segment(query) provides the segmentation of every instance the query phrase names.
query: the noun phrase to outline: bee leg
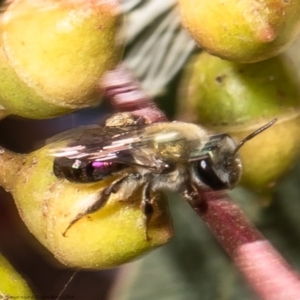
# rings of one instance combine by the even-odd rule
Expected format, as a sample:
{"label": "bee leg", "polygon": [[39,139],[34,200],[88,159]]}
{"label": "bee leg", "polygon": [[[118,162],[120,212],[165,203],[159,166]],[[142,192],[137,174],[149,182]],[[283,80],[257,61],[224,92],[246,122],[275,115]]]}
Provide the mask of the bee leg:
{"label": "bee leg", "polygon": [[116,180],[109,186],[103,190],[100,194],[99,198],[92,206],[88,207],[85,211],[78,214],[70,223],[62,235],[65,237],[68,230],[78,221],[83,217],[87,215],[95,212],[105,205],[109,197],[112,193],[116,193],[119,189],[122,183],[132,175],[124,175],[126,176],[120,178]]}
{"label": "bee leg", "polygon": [[147,241],[150,241],[151,239],[148,234],[148,229],[149,223],[153,215],[154,211],[152,203],[151,195],[150,194],[151,186],[150,184],[146,184],[144,187],[143,192],[143,196],[141,204],[141,209],[144,215],[145,219],[144,218],[145,232],[145,236]]}
{"label": "bee leg", "polygon": [[189,202],[189,204],[193,206],[201,201],[201,197],[197,189],[192,185],[187,185],[185,189],[182,193],[183,198],[188,202]]}

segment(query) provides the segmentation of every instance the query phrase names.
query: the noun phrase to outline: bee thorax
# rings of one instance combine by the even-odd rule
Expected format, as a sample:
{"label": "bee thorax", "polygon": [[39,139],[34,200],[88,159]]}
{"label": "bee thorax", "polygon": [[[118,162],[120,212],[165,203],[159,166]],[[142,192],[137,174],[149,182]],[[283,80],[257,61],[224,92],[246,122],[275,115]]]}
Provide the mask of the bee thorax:
{"label": "bee thorax", "polygon": [[175,170],[171,172],[164,174],[155,174],[152,180],[152,184],[151,185],[153,190],[163,190],[176,191],[181,190],[181,189],[187,181],[188,177],[185,166],[177,166]]}

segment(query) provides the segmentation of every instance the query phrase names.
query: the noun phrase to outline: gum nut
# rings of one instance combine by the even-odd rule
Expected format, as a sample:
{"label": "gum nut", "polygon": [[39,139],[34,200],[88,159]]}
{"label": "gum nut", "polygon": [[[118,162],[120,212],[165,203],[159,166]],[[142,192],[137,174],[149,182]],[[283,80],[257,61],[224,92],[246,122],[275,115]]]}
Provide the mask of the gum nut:
{"label": "gum nut", "polygon": [[42,1],[22,0],[14,0],[0,17],[0,116],[12,114],[36,119],[49,118],[99,103],[101,96],[99,91],[98,82],[105,71],[114,68],[120,59],[123,49],[120,37],[120,27],[122,19],[119,2],[115,0],[46,0]]}
{"label": "gum nut", "polygon": [[287,56],[283,55],[261,62],[253,64],[239,64],[220,59],[207,53],[195,56],[187,68],[181,91],[180,100],[182,98],[180,111],[183,119],[188,119],[201,124],[215,132],[226,132],[239,141],[255,130],[267,123],[274,118],[279,118],[273,126],[246,143],[239,152],[242,158],[243,166],[242,184],[257,191],[267,188],[271,188],[276,182],[281,177],[292,167],[295,160],[299,155],[300,119],[300,87],[298,77]]}
{"label": "gum nut", "polygon": [[200,46],[210,53],[219,57],[238,62],[248,63],[261,61],[272,57],[282,52],[296,37],[300,30],[300,2],[296,0],[282,1],[284,0],[266,0],[258,1],[254,0],[242,1],[230,0],[226,1],[220,0],[178,0],[183,25]]}
{"label": "gum nut", "polygon": [[1,277],[0,284],[0,299],[35,299],[35,298],[24,279],[19,275],[16,271],[4,257],[0,253],[0,279]]}
{"label": "gum nut", "polygon": [[128,181],[119,191],[112,193],[107,202],[98,210],[82,217],[72,224],[77,217],[82,214],[98,200],[103,190],[109,186],[121,175],[113,175],[104,180],[93,183],[72,183],[64,179],[57,178],[53,173],[53,158],[49,154],[50,144],[39,150],[28,155],[22,156],[22,162],[18,162],[19,168],[17,170],[17,160],[14,167],[6,168],[7,180],[5,187],[13,195],[21,217],[34,236],[62,263],[70,267],[98,269],[114,267],[133,259],[147,251],[162,245],[169,241],[172,235],[172,224],[166,200],[161,193],[152,193],[153,199],[153,214],[146,229],[145,217],[141,209],[142,187],[136,189],[134,182]]}
{"label": "gum nut", "polygon": [[[262,194],[268,194],[282,177],[293,167],[299,157],[300,151],[300,118],[299,115],[297,117],[293,116],[290,118],[279,117],[276,123],[271,127],[254,138],[243,146],[239,152],[243,166],[243,173],[241,181],[242,185]],[[244,138],[260,126],[265,124],[258,123],[254,126],[245,126],[243,130],[236,129],[228,132],[237,142]]]}

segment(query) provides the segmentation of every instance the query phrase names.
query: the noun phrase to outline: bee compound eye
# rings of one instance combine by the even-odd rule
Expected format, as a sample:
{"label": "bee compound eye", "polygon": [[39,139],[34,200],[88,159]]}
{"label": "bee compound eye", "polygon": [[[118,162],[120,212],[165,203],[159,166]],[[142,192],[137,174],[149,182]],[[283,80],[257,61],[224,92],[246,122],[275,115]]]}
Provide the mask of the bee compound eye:
{"label": "bee compound eye", "polygon": [[200,181],[214,190],[218,190],[227,189],[228,185],[224,182],[222,180],[220,176],[222,174],[218,174],[215,168],[211,159],[207,158],[208,159],[203,159],[198,161],[194,163],[194,177],[195,175],[199,181],[200,179]]}

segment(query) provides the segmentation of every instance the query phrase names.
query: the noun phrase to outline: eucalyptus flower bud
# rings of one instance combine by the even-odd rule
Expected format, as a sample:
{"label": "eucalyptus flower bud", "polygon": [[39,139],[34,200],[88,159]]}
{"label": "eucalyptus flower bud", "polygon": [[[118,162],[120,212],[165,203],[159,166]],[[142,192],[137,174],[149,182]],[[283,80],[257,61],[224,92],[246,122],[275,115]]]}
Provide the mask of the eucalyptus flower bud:
{"label": "eucalyptus flower bud", "polygon": [[300,86],[297,74],[288,58],[283,55],[261,62],[253,64],[239,64],[220,59],[207,53],[203,53],[194,57],[187,69],[182,91],[180,98],[182,107],[180,111],[183,118],[198,122],[215,132],[226,132],[238,141],[244,138],[249,134],[274,118],[279,119],[273,126],[243,145],[239,152],[243,163],[243,169],[242,184],[260,193],[273,187],[276,183],[292,166],[299,154],[300,140]]}
{"label": "eucalyptus flower bud", "polygon": [[35,298],[24,279],[20,276],[4,257],[0,253],[0,276],[1,280],[0,281],[0,299],[35,299]]}
{"label": "eucalyptus flower bud", "polygon": [[300,29],[300,2],[296,0],[282,1],[284,0],[266,0],[258,1],[254,0],[242,1],[231,0],[227,1],[219,0],[179,0],[179,7],[182,18],[182,23],[199,45],[212,54],[230,60],[240,62],[255,62],[267,59],[281,53],[296,37]]}
{"label": "eucalyptus flower bud", "polygon": [[162,194],[158,193],[154,195],[153,213],[148,225],[145,221],[145,216],[141,209],[142,187],[134,191],[128,190],[128,198],[122,198],[122,194],[116,192],[111,194],[107,202],[99,210],[83,216],[72,224],[74,220],[98,199],[103,189],[108,187],[120,175],[112,175],[103,180],[93,183],[72,183],[65,179],[59,179],[53,173],[53,158],[49,154],[50,144],[28,155],[22,155],[3,150],[1,156],[2,171],[0,175],[2,186],[13,195],[21,217],[31,232],[47,249],[51,251],[58,260],[69,267],[88,268],[110,268],[132,260],[142,253],[157,247],[167,242],[172,237],[172,226],[167,204]]}
{"label": "eucalyptus flower bud", "polygon": [[90,1],[80,0],[36,0],[14,0],[0,16],[0,118],[12,114],[35,119],[49,118],[99,103],[100,99],[98,88],[98,80],[106,70],[114,68],[120,58],[123,49],[120,38],[121,12],[119,2],[115,0],[94,0]]}

